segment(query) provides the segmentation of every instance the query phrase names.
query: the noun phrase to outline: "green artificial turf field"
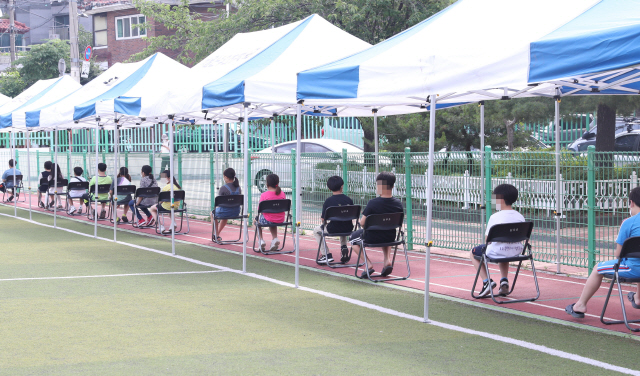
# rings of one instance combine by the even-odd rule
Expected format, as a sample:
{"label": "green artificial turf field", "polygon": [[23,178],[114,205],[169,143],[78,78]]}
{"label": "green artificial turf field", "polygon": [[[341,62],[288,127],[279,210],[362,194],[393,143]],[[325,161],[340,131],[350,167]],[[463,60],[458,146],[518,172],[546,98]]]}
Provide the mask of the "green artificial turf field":
{"label": "green artificial turf field", "polygon": [[[0,275],[0,375],[133,374],[137,375],[268,374],[509,374],[608,374],[612,371],[479,336],[422,323],[276,283],[142,249],[49,228],[0,215],[1,252]],[[435,298],[431,299],[431,318],[438,321],[513,338],[636,370],[640,342],[633,340],[498,312]],[[301,285],[421,317],[423,295],[302,269],[300,276]],[[232,269],[241,268],[240,256],[193,245],[177,244],[178,255]],[[249,272],[290,283],[294,280],[292,266],[249,257]],[[170,251],[169,241],[121,232],[118,240],[162,251]],[[94,227],[58,218],[59,226],[92,235]],[[33,219],[51,225],[52,217],[38,214]],[[112,229],[100,229],[99,236],[112,236]],[[13,209],[0,206],[0,213],[13,214]]]}

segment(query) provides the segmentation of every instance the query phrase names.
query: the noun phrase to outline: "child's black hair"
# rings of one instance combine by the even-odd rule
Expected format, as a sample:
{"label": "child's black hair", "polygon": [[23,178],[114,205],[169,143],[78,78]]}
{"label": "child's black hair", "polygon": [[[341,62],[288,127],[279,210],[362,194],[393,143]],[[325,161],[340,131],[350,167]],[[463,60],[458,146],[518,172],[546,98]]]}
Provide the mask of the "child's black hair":
{"label": "child's black hair", "polygon": [[236,176],[236,173],[234,169],[232,168],[226,168],[228,169],[224,170],[223,175],[229,179],[233,180],[233,181],[232,185],[236,188],[240,187],[239,186],[239,182]]}
{"label": "child's black hair", "polygon": [[268,187],[276,188],[275,193],[276,195],[280,195],[281,191],[281,189],[279,186],[279,176],[275,174],[271,174],[266,177],[266,182]]}
{"label": "child's black hair", "polygon": [[[180,190],[182,190],[182,188],[178,183],[174,175],[173,180],[173,184]],[[165,171],[161,173],[167,178],[170,178],[171,176],[170,170],[165,170]]]}
{"label": "child's black hair", "polygon": [[636,187],[629,192],[629,197],[630,201],[634,202],[636,206],[640,207],[640,187]]}
{"label": "child's black hair", "polygon": [[381,181],[382,181],[385,186],[389,189],[391,189],[394,187],[396,179],[395,175],[391,172],[388,172],[384,171],[380,173],[379,173],[376,179],[376,182]]}
{"label": "child's black hair", "polygon": [[104,163],[99,163],[98,166],[98,171],[101,172],[106,172],[107,168],[107,165]]}
{"label": "child's black hair", "polygon": [[327,187],[333,192],[338,192],[342,188],[344,184],[344,180],[339,176],[331,176],[327,181]]}
{"label": "child's black hair", "polygon": [[50,161],[46,161],[44,164],[44,169],[47,170],[51,170],[52,166],[52,162]]}
{"label": "child's black hair", "polygon": [[74,174],[77,176],[81,176],[83,173],[84,172],[82,168],[80,167],[74,167]]}
{"label": "child's black hair", "polygon": [[514,186],[510,184],[501,184],[496,187],[493,191],[493,195],[498,199],[503,199],[506,205],[510,206],[517,201],[518,197],[518,189]]}
{"label": "child's black hair", "polygon": [[9,163],[10,168],[13,168],[14,166],[14,161],[15,160],[11,159],[10,158]]}

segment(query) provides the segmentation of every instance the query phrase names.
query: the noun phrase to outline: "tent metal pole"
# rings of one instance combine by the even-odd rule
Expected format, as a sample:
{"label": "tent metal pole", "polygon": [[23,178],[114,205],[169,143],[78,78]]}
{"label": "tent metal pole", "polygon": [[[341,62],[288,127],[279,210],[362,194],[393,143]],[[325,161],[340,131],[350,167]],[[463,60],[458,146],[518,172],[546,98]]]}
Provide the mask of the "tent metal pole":
{"label": "tent metal pole", "polygon": [[29,203],[29,220],[32,220],[31,193],[31,188],[30,167],[30,146],[29,131],[27,128],[26,132],[26,136],[27,158],[27,174],[28,190],[27,188]]}
{"label": "tent metal pole", "polygon": [[[244,179],[243,183],[245,192],[244,196],[243,209],[244,213],[243,215],[248,216],[249,208],[248,209],[249,197],[252,193],[251,191],[250,178],[248,175],[250,159],[249,158],[249,140],[248,117],[248,109],[249,103],[243,103],[243,137],[244,141],[243,156],[243,173]],[[242,268],[243,273],[247,273],[247,267],[246,263],[247,259],[247,245],[249,240],[248,229],[248,223],[251,219],[247,217],[243,224],[243,270]],[[225,151],[228,151],[228,146],[225,142]],[[225,123],[225,130],[228,129],[228,123]],[[256,228],[255,231],[259,231]]]}
{"label": "tent metal pole", "polygon": [[432,201],[433,197],[433,184],[434,162],[436,110],[436,94],[431,94],[430,111],[429,142],[429,158],[428,169],[427,192],[426,234],[425,273],[424,317],[423,321],[426,323],[429,322],[428,314],[429,312],[429,288],[430,266],[430,255],[432,244],[432,215],[433,205]]}
{"label": "tent metal pole", "polygon": [[272,116],[270,124],[271,138],[271,147],[272,153],[271,151],[272,159],[272,171],[275,171],[275,147],[275,120]]}
{"label": "tent metal pole", "polygon": [[60,169],[58,163],[58,143],[59,143],[57,126],[54,129],[54,151],[55,171],[53,171],[54,177],[53,205],[54,207],[54,228],[57,228],[57,197],[58,199],[57,192],[57,185],[58,173],[57,173]]}
{"label": "tent metal pole", "polygon": [[10,148],[13,152],[13,162],[14,166],[13,167],[14,171],[13,176],[13,185],[14,207],[14,217],[17,217],[17,200],[18,202],[15,172],[17,171],[16,154],[17,154],[15,146],[15,137],[14,132],[10,132]]}
{"label": "tent metal pole", "polygon": [[374,108],[373,110],[372,108],[373,115],[374,131],[375,163],[375,175],[377,178],[377,176],[379,172],[379,147],[378,126],[378,120],[377,115],[378,109]]}
{"label": "tent metal pole", "polygon": [[302,121],[301,116],[302,102],[299,102],[296,107],[296,175],[295,190],[294,194],[298,197],[295,197],[296,211],[296,217],[293,225],[295,229],[295,287],[299,288],[299,270],[300,256],[299,247],[300,234],[299,230],[302,207],[301,166],[301,139]]}
{"label": "tent metal pole", "polygon": [[[93,212],[94,220],[94,237],[97,238],[97,221],[98,213],[97,215],[98,197],[98,177],[99,171],[98,173],[99,155],[99,119],[96,123],[95,134],[95,166],[96,166],[94,178],[95,182],[94,183],[94,214]],[[88,211],[89,209],[89,213],[91,209],[89,205]]]}
{"label": "tent metal pole", "polygon": [[172,255],[176,255],[175,248],[175,229],[174,222],[175,224],[174,200],[174,139],[174,131],[175,121],[173,120],[173,116],[171,116],[172,121],[169,126],[169,130],[170,158],[170,174],[169,178],[170,192],[170,212],[171,210],[170,219],[171,235],[172,251]]}
{"label": "tent metal pole", "polygon": [[[560,235],[560,223],[562,212],[562,206],[561,202],[562,198],[561,192],[560,165],[560,123],[559,114],[560,96],[558,95],[554,98],[555,110],[554,123],[555,129],[555,150],[556,184],[556,211],[555,215],[556,223],[556,266],[557,264],[556,272],[561,274]],[[557,88],[555,92],[559,92]]]}
{"label": "tent metal pole", "polygon": [[480,185],[481,199],[481,210],[480,214],[481,232],[481,238],[484,239],[486,221],[485,216],[486,206],[485,208],[486,200],[485,195],[486,193],[484,188],[485,172],[484,165],[485,167],[485,155],[484,151],[485,145],[485,112],[484,101],[480,101],[480,151],[481,161],[480,165],[481,175]]}
{"label": "tent metal pole", "polygon": [[113,235],[113,239],[115,243],[117,240],[117,227],[118,223],[117,219],[117,205],[118,175],[118,165],[119,135],[119,126],[117,117],[116,113],[114,117],[115,122],[114,139],[114,181],[114,191],[112,199],[113,203],[113,212],[112,217],[114,222]]}

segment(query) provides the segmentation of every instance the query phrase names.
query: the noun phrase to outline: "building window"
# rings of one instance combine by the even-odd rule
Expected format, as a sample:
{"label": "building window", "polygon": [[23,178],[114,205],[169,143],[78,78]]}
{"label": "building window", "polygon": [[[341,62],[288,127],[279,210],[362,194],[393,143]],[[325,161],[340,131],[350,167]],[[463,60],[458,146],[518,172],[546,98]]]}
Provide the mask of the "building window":
{"label": "building window", "polygon": [[94,15],[93,18],[94,42],[94,47],[100,47],[107,46],[107,18],[106,14],[101,14],[99,15]]}
{"label": "building window", "polygon": [[145,16],[141,15],[135,15],[131,16],[121,17],[116,18],[116,40],[124,39],[128,39],[144,37],[146,36],[146,29],[136,27],[136,25],[145,23]]}

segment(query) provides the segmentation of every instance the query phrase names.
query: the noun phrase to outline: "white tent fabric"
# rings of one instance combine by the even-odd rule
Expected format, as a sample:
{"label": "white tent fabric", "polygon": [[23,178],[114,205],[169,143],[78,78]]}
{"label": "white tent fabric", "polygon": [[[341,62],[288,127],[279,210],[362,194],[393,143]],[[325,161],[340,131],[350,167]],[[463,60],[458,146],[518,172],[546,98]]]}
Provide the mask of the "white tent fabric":
{"label": "white tent fabric", "polygon": [[25,116],[25,112],[51,104],[79,89],[82,86],[69,76],[63,76],[63,77],[46,80],[40,80],[9,102],[0,108],[0,129],[7,130],[20,131],[26,129]]}
{"label": "white tent fabric", "polygon": [[165,87],[175,85],[174,77],[182,77],[188,68],[160,53],[157,53],[142,61],[134,63],[118,63],[78,90],[50,105],[26,112],[26,126],[30,128],[50,129],[57,127],[80,127],[93,126],[97,117],[101,118],[101,124],[113,127],[116,115],[122,124],[134,126],[143,122],[140,118],[150,118],[145,121],[152,124],[167,118],[158,119],[156,116],[164,113],[171,99],[165,96]]}
{"label": "white tent fabric", "polygon": [[1,94],[0,95],[0,107],[3,106],[10,101],[13,99],[5,95]]}
{"label": "white tent fabric", "polygon": [[[296,74],[300,71],[311,68],[368,48],[369,44],[343,31],[317,15],[312,15],[303,20],[276,28],[251,33],[237,34],[228,42],[192,69],[184,84],[173,88],[170,94],[175,99],[172,104],[174,113],[195,116],[202,116],[202,110],[214,109],[208,113],[208,118],[220,121],[234,121],[243,116],[242,103],[251,103],[248,114],[250,118],[269,117],[275,114],[295,114],[296,94]],[[401,109],[405,112],[421,111],[419,106]],[[305,108],[308,112],[313,113],[313,108]],[[324,115],[333,115],[330,111]],[[370,115],[370,109],[365,114]]]}
{"label": "white tent fabric", "polygon": [[[638,93],[638,84],[625,88],[619,86],[639,82],[640,72],[632,68],[640,62],[640,2],[633,0],[461,0],[432,17],[377,45],[344,59],[299,73],[297,97],[312,105],[327,105],[376,106],[403,103],[424,103],[429,95],[439,94],[438,105],[493,99],[503,99],[526,96],[554,96],[556,86],[561,84],[563,93],[584,94],[606,90],[613,94]],[[609,76],[592,76],[605,71],[615,71]]]}

